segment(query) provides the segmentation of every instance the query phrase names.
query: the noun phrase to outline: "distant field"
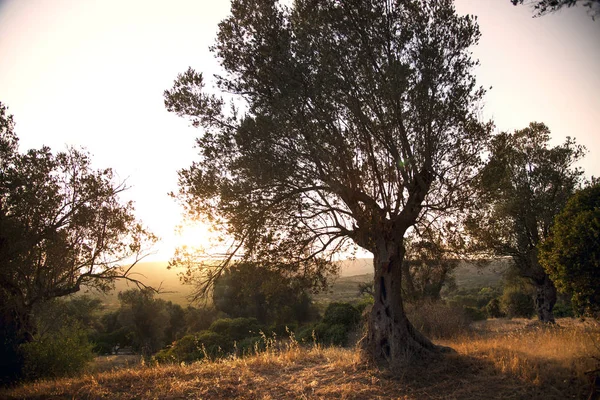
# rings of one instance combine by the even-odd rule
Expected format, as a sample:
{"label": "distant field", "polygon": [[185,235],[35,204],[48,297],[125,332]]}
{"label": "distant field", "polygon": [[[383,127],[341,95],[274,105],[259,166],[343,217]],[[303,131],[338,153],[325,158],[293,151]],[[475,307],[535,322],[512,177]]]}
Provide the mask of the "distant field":
{"label": "distant field", "polygon": [[[373,272],[372,259],[344,260],[340,275],[333,282],[329,290],[314,296],[315,300],[319,303],[340,302],[350,302],[360,299],[358,289],[359,283],[372,282],[373,278]],[[505,271],[509,264],[498,261],[479,268],[473,264],[461,262],[459,266],[454,272],[454,274],[458,289],[476,289],[484,287],[492,287],[500,285]],[[343,272],[348,271],[357,272],[357,274],[349,276]]]}
{"label": "distant field", "polygon": [[[372,259],[356,259],[341,261],[340,276],[334,279],[330,289],[315,296],[315,300],[319,303],[340,302],[349,302],[359,298],[358,285],[364,282],[371,282],[373,278],[373,270]],[[167,270],[167,262],[144,262],[135,266],[133,272],[135,278],[150,286],[161,287],[162,293],[156,297],[185,306],[189,305],[188,296],[193,291],[191,286],[181,284],[177,274],[183,270],[177,269]],[[458,288],[467,289],[498,285],[507,266],[504,262],[495,262],[485,267],[481,268],[463,262],[455,271],[455,276]],[[137,287],[124,280],[118,280],[114,290],[106,295],[92,292],[92,295],[101,298],[107,310],[113,310],[119,307],[118,292]]]}
{"label": "distant field", "polygon": [[[160,288],[162,293],[156,297],[185,306],[189,303],[187,297],[192,292],[192,287],[187,285],[182,285],[177,275],[181,270],[175,269],[167,270],[167,262],[143,262],[136,265],[132,271],[132,278],[137,279],[145,284],[156,288]],[[115,289],[107,294],[98,293],[94,291],[87,293],[102,300],[107,310],[116,310],[119,306],[118,293],[138,286],[125,280],[118,280],[115,285]]]}

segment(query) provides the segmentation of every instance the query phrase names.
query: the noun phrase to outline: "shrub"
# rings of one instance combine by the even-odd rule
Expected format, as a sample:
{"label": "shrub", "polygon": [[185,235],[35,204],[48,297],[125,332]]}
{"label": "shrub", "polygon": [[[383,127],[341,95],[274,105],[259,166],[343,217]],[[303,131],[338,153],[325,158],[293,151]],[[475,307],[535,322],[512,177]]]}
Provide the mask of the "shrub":
{"label": "shrub", "polygon": [[468,331],[470,321],[463,308],[458,306],[448,305],[442,302],[423,301],[415,303],[407,303],[405,308],[408,318],[415,328],[430,338],[436,338],[443,339],[456,337]]}
{"label": "shrub", "polygon": [[481,309],[480,308],[472,307],[464,307],[463,311],[464,311],[465,315],[469,321],[479,321],[487,319],[486,313]]}
{"label": "shrub", "polygon": [[257,351],[266,351],[266,345],[264,337],[258,336],[249,337],[244,339],[237,343],[237,351],[239,355],[246,355],[253,354]]}
{"label": "shrub", "polygon": [[489,318],[500,318],[504,316],[504,315],[501,310],[501,306],[500,301],[498,298],[492,298],[486,306],[486,312]]}
{"label": "shrub", "polygon": [[348,326],[341,324],[335,324],[331,325],[323,324],[319,324],[324,326],[318,330],[320,337],[322,343],[327,345],[342,346],[346,345],[347,340],[349,331]]}
{"label": "shrub", "polygon": [[232,341],[238,341],[251,336],[256,336],[262,327],[255,318],[223,318],[215,321],[209,326],[209,331],[213,332],[228,338]]}
{"label": "shrub", "polygon": [[155,355],[155,359],[160,362],[191,362],[203,359],[207,356],[212,357],[219,357],[233,350],[233,343],[229,338],[214,332],[208,331],[203,331],[198,334],[192,335],[187,335],[175,342],[170,348],[162,350]]}
{"label": "shrub", "polygon": [[291,322],[289,323],[275,323],[271,324],[267,330],[268,332],[273,333],[274,333],[280,337],[285,337],[288,335],[288,331],[296,331],[298,328],[298,323],[296,322]]}
{"label": "shrub", "polygon": [[557,318],[575,317],[575,313],[573,309],[572,304],[570,299],[563,299],[559,297],[553,309],[554,316]]}
{"label": "shrub", "polygon": [[359,310],[350,304],[346,303],[340,303],[334,302],[330,303],[326,310],[324,315],[323,322],[329,325],[342,325],[348,328],[352,327],[357,324],[360,319],[361,314]]}
{"label": "shrub", "polygon": [[534,303],[532,297],[518,289],[510,288],[506,288],[500,300],[502,311],[510,318],[530,318],[533,314],[535,310],[534,307]]}
{"label": "shrub", "polygon": [[198,341],[196,335],[186,335],[174,343],[170,348],[162,350],[155,355],[155,358],[160,362],[179,362],[184,361],[188,362],[201,359],[205,356],[202,352],[201,346],[198,346]]}
{"label": "shrub", "polygon": [[35,341],[21,345],[24,359],[24,374],[27,378],[32,379],[47,377],[51,378],[72,375],[82,370],[88,362],[92,360],[94,356],[92,349],[93,345],[89,343],[86,330],[81,327],[76,321],[70,324],[66,324],[58,330],[46,336],[36,338]]}
{"label": "shrub", "polygon": [[317,323],[313,323],[300,328],[296,331],[296,339],[299,343],[308,344],[313,344],[314,342],[313,332],[314,332],[316,337],[316,330]]}

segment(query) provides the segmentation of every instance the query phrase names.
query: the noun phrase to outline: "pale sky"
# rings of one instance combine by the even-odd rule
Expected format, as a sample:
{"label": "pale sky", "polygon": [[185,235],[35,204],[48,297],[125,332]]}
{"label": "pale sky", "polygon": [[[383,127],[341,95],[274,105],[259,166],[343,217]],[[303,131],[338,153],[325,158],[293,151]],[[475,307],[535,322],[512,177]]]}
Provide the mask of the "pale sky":
{"label": "pale sky", "polygon": [[[174,228],[181,220],[181,209],[166,193],[177,189],[177,170],[189,166],[195,158],[194,139],[200,132],[164,109],[162,93],[171,86],[176,76],[190,66],[209,75],[218,71],[218,65],[207,48],[214,42],[218,22],[229,13],[229,0],[101,0],[0,0],[0,101],[8,106],[16,121],[16,132],[21,142],[21,150],[48,144],[55,152],[71,145],[85,147],[92,155],[96,168],[111,167],[132,186],[125,197],[135,201],[137,216],[164,241],[157,245],[155,260],[168,260],[177,244],[188,241],[174,234]],[[600,127],[600,19],[594,22],[582,8],[569,9],[550,16],[534,19],[528,7],[513,7],[509,0],[457,0],[458,13],[477,15],[483,37],[473,54],[482,64],[476,72],[479,84],[493,87],[486,96],[484,118],[494,120],[499,131],[524,128],[532,121],[544,122],[550,127],[555,145],[571,135],[590,150],[582,165],[588,175],[600,176]]]}

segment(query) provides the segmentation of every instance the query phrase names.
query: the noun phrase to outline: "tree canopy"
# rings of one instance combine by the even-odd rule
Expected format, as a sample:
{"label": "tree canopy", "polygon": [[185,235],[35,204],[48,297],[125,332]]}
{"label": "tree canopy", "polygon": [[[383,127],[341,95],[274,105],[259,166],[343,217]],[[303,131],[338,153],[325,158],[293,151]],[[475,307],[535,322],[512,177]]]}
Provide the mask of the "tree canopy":
{"label": "tree canopy", "polygon": [[12,116],[7,114],[7,108],[0,103],[0,283],[1,315],[15,323],[30,336],[32,325],[28,320],[34,305],[77,292],[84,286],[101,290],[109,289],[116,278],[128,278],[131,268],[143,256],[155,239],[135,218],[132,203],[122,203],[118,195],[127,188],[123,183],[116,183],[112,169],[92,169],[90,156],[85,152],[71,148],[55,154],[46,146],[20,154]]}
{"label": "tree canopy", "polygon": [[589,9],[588,10],[593,19],[599,15],[600,15],[600,0],[511,0],[513,5],[524,4],[532,6],[535,11],[535,16],[541,16],[558,11],[564,7],[570,8],[574,6],[579,5]]}
{"label": "tree canopy", "polygon": [[546,241],[542,244],[540,254],[540,262],[555,283],[559,290],[571,294],[574,307],[582,314],[600,316],[600,182],[579,191],[569,200],[564,208],[556,217],[549,236]]}
{"label": "tree canopy", "polygon": [[489,159],[477,184],[479,188],[479,201],[468,219],[467,224],[474,248],[491,256],[511,257],[519,275],[530,281],[538,290],[536,298],[539,318],[544,321],[553,321],[552,309],[556,300],[556,290],[538,260],[539,245],[549,234],[554,218],[577,188],[582,178],[582,171],[573,165],[584,156],[585,149],[569,137],[561,146],[549,147],[550,131],[543,123],[531,123],[528,127],[511,133],[503,132],[493,137],[489,149]]}
{"label": "tree canopy", "polygon": [[477,62],[471,58],[470,47],[478,42],[480,32],[473,17],[457,15],[450,0],[389,2],[381,0],[333,1],[298,0],[289,8],[273,0],[233,0],[230,16],[221,22],[214,50],[223,70],[210,88],[202,74],[190,69],[178,76],[172,89],[165,91],[166,109],[188,118],[203,131],[196,141],[201,157],[191,167],[180,172],[180,198],[190,217],[202,219],[220,227],[236,240],[237,257],[287,265],[305,276],[315,276],[328,267],[331,256],[355,244],[375,254],[375,304],[371,317],[383,320],[371,324],[368,350],[377,359],[396,364],[408,353],[417,355],[436,348],[412,327],[405,317],[400,291],[404,235],[418,220],[428,218],[429,212],[443,214],[459,207],[468,196],[463,189],[476,173],[490,126],[479,122],[478,115],[484,90],[477,87],[472,71]]}
{"label": "tree canopy", "polygon": [[307,321],[310,316],[311,308],[311,300],[307,293],[308,289],[305,282],[285,276],[279,269],[269,269],[253,263],[240,263],[225,271],[215,282],[213,293],[213,302],[216,309],[225,313],[232,317],[249,317],[256,318],[261,324],[279,323],[281,324],[294,321],[301,322]]}

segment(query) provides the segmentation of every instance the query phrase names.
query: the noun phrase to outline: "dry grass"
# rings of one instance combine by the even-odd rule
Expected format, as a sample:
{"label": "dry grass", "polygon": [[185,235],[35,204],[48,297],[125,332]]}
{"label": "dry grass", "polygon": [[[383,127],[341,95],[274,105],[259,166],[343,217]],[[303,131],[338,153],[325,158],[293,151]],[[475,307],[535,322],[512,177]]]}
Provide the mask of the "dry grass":
{"label": "dry grass", "polygon": [[426,366],[413,366],[394,375],[364,363],[354,349],[318,348],[303,349],[292,344],[282,351],[272,349],[254,356],[194,364],[130,368],[91,374],[76,378],[37,382],[0,393],[0,398],[61,399],[274,399],[527,399],[533,398],[546,399],[582,398],[588,390],[583,373],[594,365],[589,356],[598,351],[593,342],[600,343],[600,327],[590,324],[561,323],[561,328],[528,327],[526,321],[510,322],[488,321],[468,336],[444,341],[443,344],[453,346],[459,353],[446,356]]}
{"label": "dry grass", "polygon": [[563,396],[567,394],[580,397],[589,391],[589,376],[585,373],[600,367],[597,360],[592,357],[600,357],[600,323],[593,321],[582,322],[572,319],[561,319],[557,325],[551,326],[527,320],[489,320],[475,325],[475,332],[460,339],[440,341],[444,345],[451,346],[462,355],[487,361],[499,375],[514,377],[527,384],[548,388]]}

